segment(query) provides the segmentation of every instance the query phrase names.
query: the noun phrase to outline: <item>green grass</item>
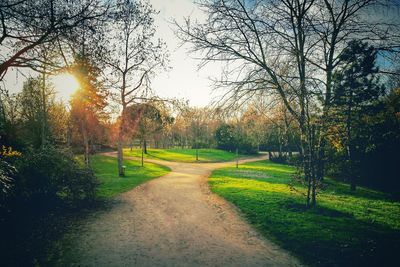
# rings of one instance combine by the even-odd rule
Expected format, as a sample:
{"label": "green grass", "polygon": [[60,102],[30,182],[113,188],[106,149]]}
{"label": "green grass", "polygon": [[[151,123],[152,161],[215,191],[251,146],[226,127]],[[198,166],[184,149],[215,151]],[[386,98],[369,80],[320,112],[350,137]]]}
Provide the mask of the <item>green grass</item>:
{"label": "green grass", "polygon": [[141,167],[140,161],[126,160],[124,162],[125,167],[126,165],[125,177],[118,177],[117,158],[101,155],[95,155],[91,157],[91,166],[100,183],[98,187],[96,195],[101,198],[111,198],[120,193],[128,191],[137,186],[151,179],[162,176],[171,170],[167,167],[151,163],[145,163],[145,167]]}
{"label": "green grass", "polygon": [[[168,161],[187,162],[196,162],[196,149],[184,149],[174,148],[172,149],[148,149],[148,154],[143,156],[146,158],[159,159]],[[214,162],[231,161],[235,159],[236,155],[233,153],[221,150],[215,149],[199,149],[199,162]],[[141,157],[141,149],[133,149],[131,152],[130,149],[124,149],[124,155],[129,156],[137,157]],[[245,157],[245,155],[238,155],[241,157]]]}
{"label": "green grass", "polygon": [[305,210],[305,188],[300,185],[296,185],[297,190],[291,190],[288,184],[295,169],[291,166],[276,164],[266,161],[243,164],[238,170],[232,167],[215,170],[209,180],[212,191],[220,195],[240,208],[246,218],[267,237],[293,253],[306,263],[312,266],[390,266],[397,262],[396,252],[400,252],[400,202],[392,200],[384,193],[360,187],[355,194],[349,191],[349,186],[329,179],[325,179],[325,186],[318,196],[318,208],[311,210]]}

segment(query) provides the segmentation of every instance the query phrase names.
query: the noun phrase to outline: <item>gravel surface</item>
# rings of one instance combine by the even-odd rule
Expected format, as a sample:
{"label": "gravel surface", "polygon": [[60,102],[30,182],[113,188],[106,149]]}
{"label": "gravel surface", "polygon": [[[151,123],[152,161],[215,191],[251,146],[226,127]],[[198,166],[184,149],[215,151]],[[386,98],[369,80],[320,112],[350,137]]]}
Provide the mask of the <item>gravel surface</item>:
{"label": "gravel surface", "polygon": [[[170,167],[172,171],[167,175],[150,181],[118,197],[109,209],[97,212],[68,232],[65,237],[65,248],[61,248],[63,254],[56,264],[72,266],[300,266],[299,261],[287,252],[265,239],[252,228],[232,205],[209,191],[207,179],[213,169],[229,166],[234,163],[180,163],[155,160],[147,160]],[[260,158],[246,160],[246,161],[259,160]]]}

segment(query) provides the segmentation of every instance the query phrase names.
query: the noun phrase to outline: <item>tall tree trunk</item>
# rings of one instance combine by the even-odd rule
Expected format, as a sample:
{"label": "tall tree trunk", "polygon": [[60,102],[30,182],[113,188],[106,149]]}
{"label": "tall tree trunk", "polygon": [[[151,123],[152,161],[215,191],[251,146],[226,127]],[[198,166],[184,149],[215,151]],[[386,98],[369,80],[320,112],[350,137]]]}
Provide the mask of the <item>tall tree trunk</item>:
{"label": "tall tree trunk", "polygon": [[196,143],[196,161],[200,160],[199,159],[199,155],[198,146]]}
{"label": "tall tree trunk", "polygon": [[121,119],[119,127],[118,137],[117,146],[117,153],[118,171],[120,177],[124,176],[123,163],[123,135],[124,131],[125,115],[126,106],[124,104],[122,107]]}
{"label": "tall tree trunk", "polygon": [[239,166],[239,159],[238,152],[238,148],[236,148],[236,166],[237,170]]}
{"label": "tall tree trunk", "polygon": [[318,163],[316,153],[317,155],[316,146],[316,142],[315,137],[316,133],[316,129],[315,125],[312,125],[310,135],[310,167],[311,171],[312,187],[312,192],[311,207],[314,208],[316,207],[316,191],[318,184],[316,174]]}
{"label": "tall tree trunk", "polygon": [[350,190],[354,192],[356,191],[357,184],[356,180],[356,176],[353,170],[354,169],[353,154],[354,149],[352,144],[349,144],[347,149],[349,164],[349,172],[348,170],[350,181]]}
{"label": "tall tree trunk", "polygon": [[352,119],[351,114],[352,116],[353,94],[351,89],[350,91],[349,100],[347,114],[346,126],[347,140],[347,159],[349,164],[348,168],[348,172],[350,183],[350,188],[352,192],[356,191],[356,179],[354,171],[353,173],[354,165],[353,156],[354,149],[352,137]]}
{"label": "tall tree trunk", "polygon": [[147,140],[145,139],[144,138],[143,143],[144,154],[148,154],[147,147]]}
{"label": "tall tree trunk", "polygon": [[144,148],[142,145],[141,154],[141,165],[143,168],[144,164]]}
{"label": "tall tree trunk", "polygon": [[46,69],[44,64],[44,71],[42,75],[42,112],[41,131],[41,144],[42,148],[44,148],[46,143],[46,135],[47,117],[46,98],[46,78],[45,71]]}
{"label": "tall tree trunk", "polygon": [[84,161],[86,166],[89,166],[90,162],[90,158],[89,160],[90,154],[90,150],[88,134],[86,128],[84,124],[84,122],[83,121],[81,127],[83,139],[84,145]]}

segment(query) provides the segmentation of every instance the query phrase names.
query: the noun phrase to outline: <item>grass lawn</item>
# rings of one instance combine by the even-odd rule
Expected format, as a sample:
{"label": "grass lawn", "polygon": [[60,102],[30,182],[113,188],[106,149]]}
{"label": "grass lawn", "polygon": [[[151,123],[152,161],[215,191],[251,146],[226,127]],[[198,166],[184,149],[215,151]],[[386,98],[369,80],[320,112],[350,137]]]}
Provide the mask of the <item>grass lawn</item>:
{"label": "grass lawn", "polygon": [[126,167],[125,177],[119,177],[117,167],[117,158],[101,155],[95,155],[91,157],[91,165],[100,183],[97,190],[97,196],[101,198],[111,198],[120,193],[128,191],[138,185],[154,178],[159,177],[169,172],[170,168],[161,165],[150,163],[145,163],[145,167],[141,167],[140,161],[125,160],[124,164]]}
{"label": "grass lawn", "polygon": [[[196,162],[196,149],[184,149],[174,148],[172,149],[148,149],[148,154],[143,155],[147,158],[160,159],[169,161],[188,162]],[[233,153],[221,150],[215,149],[199,149],[199,162],[214,162],[231,161],[235,159],[236,155]],[[133,149],[131,152],[130,149],[124,149],[124,155],[128,156],[141,157],[141,149]],[[239,155],[239,157],[246,157],[246,155]]]}
{"label": "grass lawn", "polygon": [[356,193],[350,192],[348,185],[328,179],[325,180],[325,187],[320,193],[317,199],[318,208],[311,210],[304,210],[305,198],[303,194],[306,189],[297,184],[298,191],[292,191],[288,185],[295,169],[290,166],[272,163],[268,161],[260,161],[241,165],[238,170],[232,167],[215,170],[209,180],[212,191],[220,195],[239,207],[248,220],[267,237],[296,255],[307,264],[314,266],[395,266],[398,261],[398,252],[400,252],[400,202],[391,199],[384,193],[365,188],[359,187]]}

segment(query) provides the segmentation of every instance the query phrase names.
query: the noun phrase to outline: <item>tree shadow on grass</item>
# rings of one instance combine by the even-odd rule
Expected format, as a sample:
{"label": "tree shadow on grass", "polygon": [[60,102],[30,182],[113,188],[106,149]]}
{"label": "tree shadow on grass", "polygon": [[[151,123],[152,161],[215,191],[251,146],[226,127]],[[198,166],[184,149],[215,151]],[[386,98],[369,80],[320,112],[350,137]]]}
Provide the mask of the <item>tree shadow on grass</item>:
{"label": "tree shadow on grass", "polygon": [[286,227],[280,227],[280,231],[272,231],[272,233],[284,247],[292,251],[299,256],[308,264],[312,266],[395,266],[398,260],[398,256],[395,252],[400,250],[400,232],[387,226],[360,220],[354,217],[353,214],[321,206],[314,209],[307,209],[304,204],[288,201],[281,205],[282,209],[286,209],[291,213],[291,217],[303,217],[298,221],[298,225],[292,223],[286,224]]}
{"label": "tree shadow on grass", "polygon": [[337,210],[319,206],[315,207],[317,208],[310,209],[306,207],[306,205],[295,202],[289,202],[282,205],[282,207],[295,212],[309,212],[314,213],[318,215],[335,218],[341,218],[339,217],[346,218],[354,218],[353,214],[350,213]]}
{"label": "tree shadow on grass", "polygon": [[[50,258],[57,258],[62,251],[53,250],[55,245],[71,227],[73,227],[94,214],[98,212],[105,212],[113,207],[115,203],[112,201],[96,200],[91,202],[83,203],[78,207],[55,205],[50,201],[40,201],[28,203],[18,203],[13,212],[9,212],[2,216],[2,220],[0,220],[0,234],[1,238],[0,245],[0,255],[2,260],[1,266],[47,266]],[[52,255],[48,256],[51,250]]]}
{"label": "tree shadow on grass", "polygon": [[[225,197],[239,207],[248,219],[252,223],[268,238],[272,239],[284,248],[292,252],[310,266],[395,266],[398,259],[396,252],[400,250],[400,231],[385,225],[356,218],[353,213],[326,207],[321,205],[314,209],[305,209],[304,199],[300,197],[295,197],[289,193],[265,193],[257,189],[251,190],[247,189]],[[229,194],[227,190],[221,194]]]}

